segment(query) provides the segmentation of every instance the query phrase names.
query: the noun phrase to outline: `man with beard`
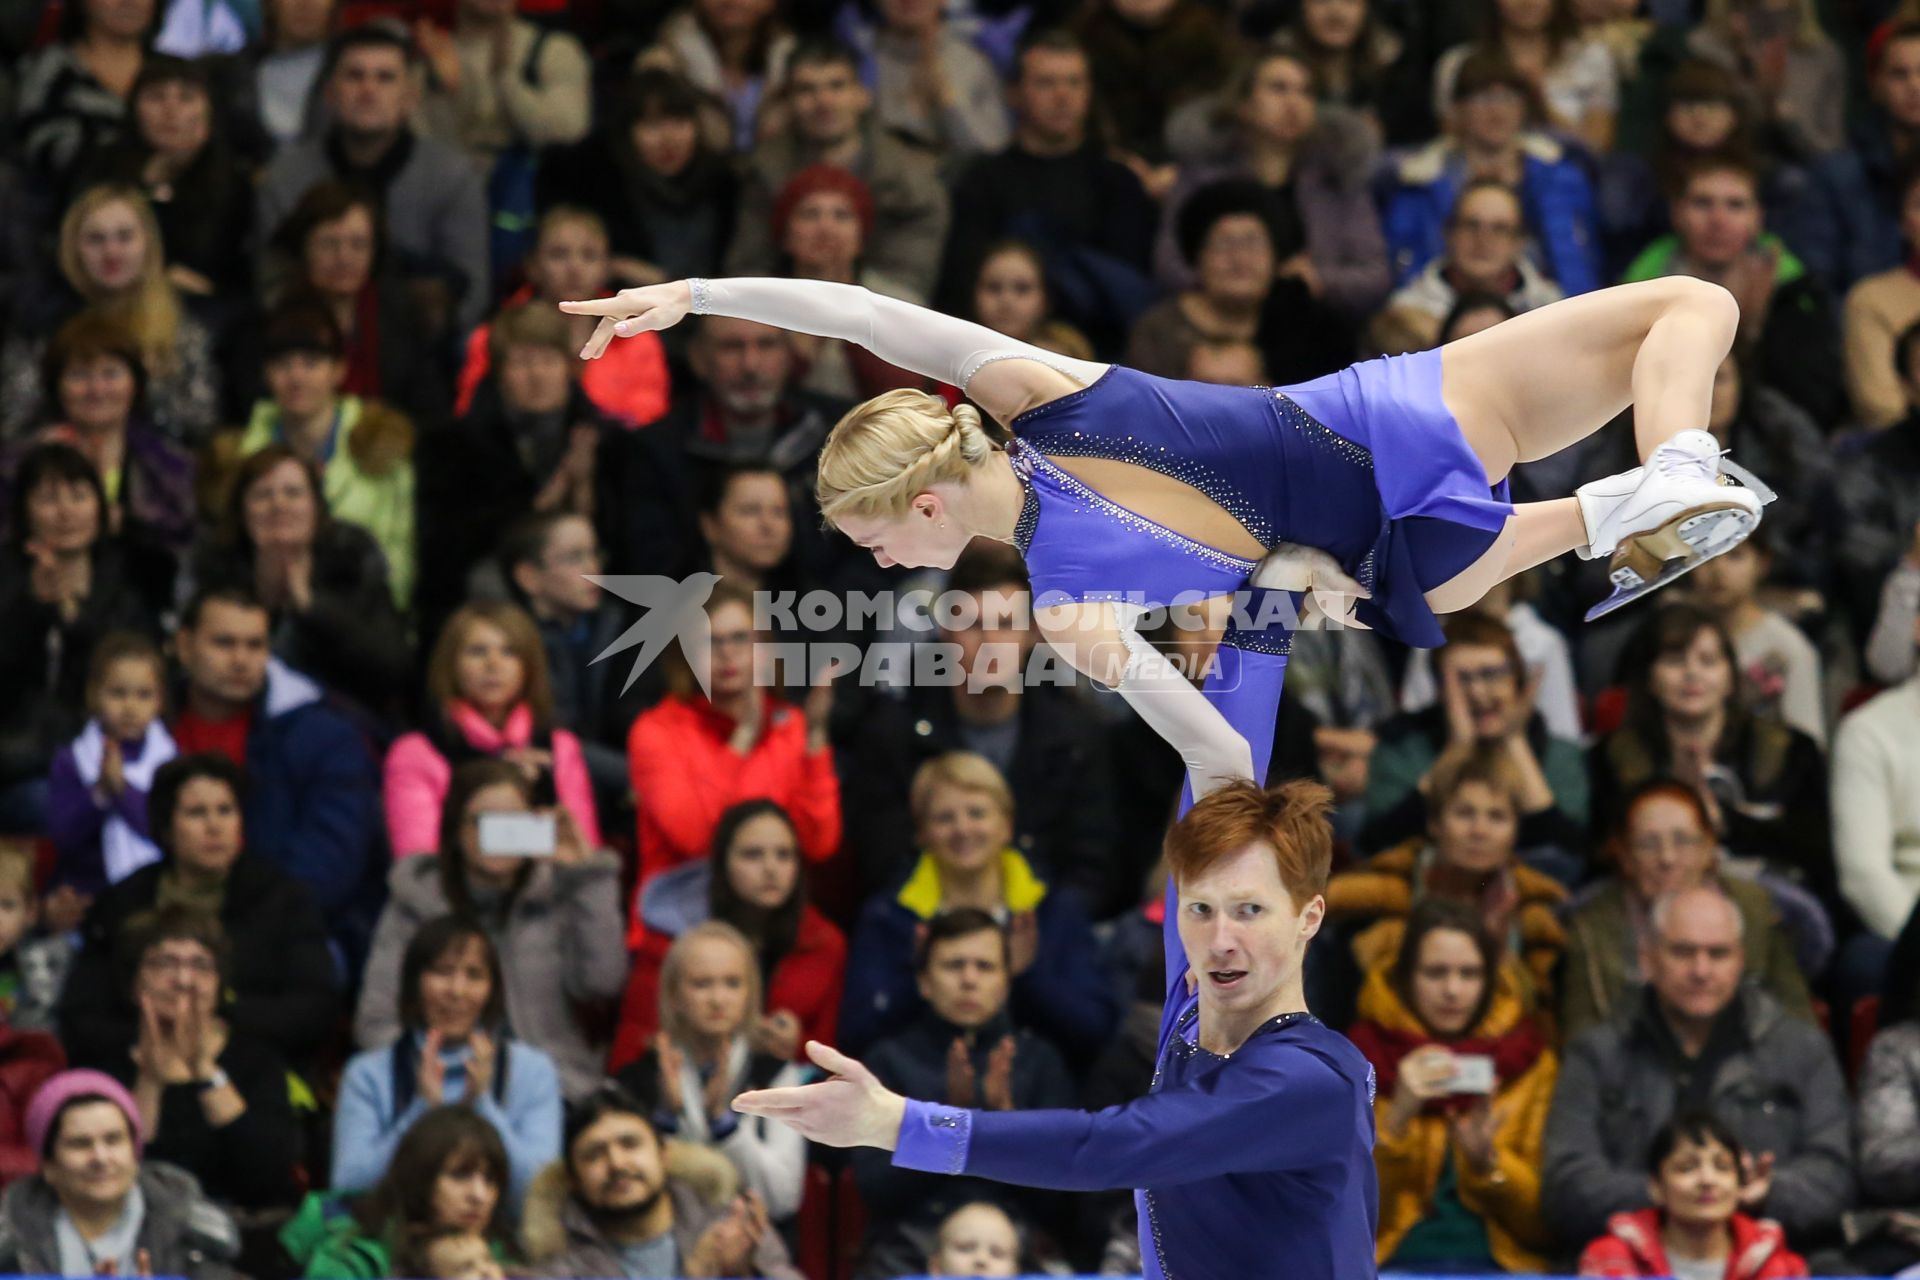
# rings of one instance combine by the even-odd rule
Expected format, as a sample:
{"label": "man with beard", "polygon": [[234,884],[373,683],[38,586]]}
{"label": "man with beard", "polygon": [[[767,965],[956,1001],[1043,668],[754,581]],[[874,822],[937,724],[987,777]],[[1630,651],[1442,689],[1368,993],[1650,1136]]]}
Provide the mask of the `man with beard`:
{"label": "man with beard", "polygon": [[756,1193],[735,1194],[739,1179],[723,1156],[702,1149],[662,1143],[637,1100],[611,1084],[589,1096],[568,1113],[562,1161],[546,1169],[530,1187],[522,1232],[534,1274],[553,1277],[626,1277],[630,1280],[684,1276],[760,1277],[764,1280],[802,1280]]}

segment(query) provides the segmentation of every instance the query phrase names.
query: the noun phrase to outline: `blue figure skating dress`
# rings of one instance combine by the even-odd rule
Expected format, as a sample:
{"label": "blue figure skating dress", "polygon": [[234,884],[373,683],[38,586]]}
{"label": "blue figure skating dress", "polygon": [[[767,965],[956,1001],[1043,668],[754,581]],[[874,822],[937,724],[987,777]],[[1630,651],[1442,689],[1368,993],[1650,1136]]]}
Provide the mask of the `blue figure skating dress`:
{"label": "blue figure skating dress", "polygon": [[1459,574],[1490,548],[1512,511],[1505,482],[1494,488],[1441,398],[1438,351],[1371,361],[1308,383],[1282,388],[1239,388],[1166,380],[1114,365],[1092,385],[1023,414],[1012,423],[1014,460],[1028,490],[1016,540],[1026,558],[1037,603],[1112,598],[1165,606],[1181,595],[1223,594],[1244,588],[1254,563],[1193,541],[1103,498],[1048,458],[1100,458],[1144,465],[1200,490],[1240,522],[1266,548],[1293,542],[1326,550],[1373,595],[1358,604],[1357,619],[1388,636],[1419,647],[1438,647],[1443,635],[1424,594]]}

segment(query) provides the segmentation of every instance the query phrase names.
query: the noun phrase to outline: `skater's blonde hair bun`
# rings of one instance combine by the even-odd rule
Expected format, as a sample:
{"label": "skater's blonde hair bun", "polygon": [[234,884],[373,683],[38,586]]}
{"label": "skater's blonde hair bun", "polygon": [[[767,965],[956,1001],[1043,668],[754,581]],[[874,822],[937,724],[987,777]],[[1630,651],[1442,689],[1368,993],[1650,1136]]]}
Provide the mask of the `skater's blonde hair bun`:
{"label": "skater's blonde hair bun", "polygon": [[885,393],[854,408],[834,427],[823,445],[817,466],[816,497],[824,518],[831,523],[847,515],[884,518],[905,515],[914,497],[940,482],[964,483],[995,449],[977,410],[967,403],[949,407],[943,399],[918,390],[902,389]]}

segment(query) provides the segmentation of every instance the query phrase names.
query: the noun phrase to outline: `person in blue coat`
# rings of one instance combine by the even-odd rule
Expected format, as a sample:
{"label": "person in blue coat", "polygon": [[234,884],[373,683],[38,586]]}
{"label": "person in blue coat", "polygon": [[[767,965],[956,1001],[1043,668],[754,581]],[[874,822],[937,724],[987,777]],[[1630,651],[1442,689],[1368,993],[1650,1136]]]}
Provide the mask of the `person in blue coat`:
{"label": "person in blue coat", "polygon": [[833,1077],[819,1084],[741,1094],[733,1104],[742,1112],[780,1119],[817,1143],[890,1149],[895,1167],[1063,1190],[1136,1189],[1144,1275],[1151,1280],[1240,1280],[1284,1270],[1291,1280],[1372,1280],[1379,1201],[1372,1156],[1374,1074],[1356,1047],[1306,1012],[1301,976],[1303,956],[1325,913],[1323,890],[1331,860],[1330,791],[1300,780],[1269,790],[1237,779],[1200,798],[1168,837],[1169,908],[1165,930],[1168,981],[1152,1090],[1135,1101],[1094,1113],[1070,1110],[996,1111],[909,1100],[885,1088],[865,1065],[818,1042],[808,1043],[809,1057]]}
{"label": "person in blue coat", "polygon": [[974,752],[952,751],[921,764],[909,789],[909,802],[924,849],[900,882],[864,904],[851,941],[839,1026],[839,1042],[856,1054],[883,1036],[906,1028],[926,1007],[915,982],[915,933],[941,912],[957,906],[980,906],[1006,926],[1012,943],[1012,981],[1008,1004],[1014,1020],[1043,1034],[1074,1063],[1087,1066],[1111,1038],[1121,1013],[1118,987],[1101,965],[1091,925],[1075,894],[1055,890],[1013,846],[1014,817],[1011,787],[990,761]]}
{"label": "person in blue coat", "polygon": [[1429,145],[1404,155],[1389,167],[1382,199],[1383,227],[1397,284],[1405,284],[1445,249],[1445,230],[1461,190],[1474,178],[1497,177],[1516,190],[1524,207],[1535,264],[1550,274],[1569,298],[1603,285],[1598,199],[1586,168],[1567,147],[1550,136],[1527,128],[1536,115],[1537,92],[1524,75],[1498,54],[1480,51],[1463,60],[1453,91],[1453,117],[1449,133]]}
{"label": "person in blue coat", "polygon": [[560,1157],[564,1110],[557,1068],[549,1054],[512,1038],[506,1029],[505,988],[498,955],[482,923],[469,917],[444,916],[424,924],[410,942],[402,961],[401,990],[402,1034],[392,1043],[363,1051],[349,1059],[342,1075],[333,1132],[332,1189],[340,1193],[366,1190],[379,1182],[409,1129],[444,1103],[463,1103],[497,1130],[508,1159],[511,1198],[518,1205],[539,1170]]}

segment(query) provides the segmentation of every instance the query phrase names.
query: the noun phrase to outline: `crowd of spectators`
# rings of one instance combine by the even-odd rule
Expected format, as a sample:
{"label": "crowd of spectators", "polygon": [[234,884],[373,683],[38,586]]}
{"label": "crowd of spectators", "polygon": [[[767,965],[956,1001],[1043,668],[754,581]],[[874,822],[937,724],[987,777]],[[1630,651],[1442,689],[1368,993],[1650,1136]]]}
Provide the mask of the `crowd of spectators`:
{"label": "crowd of spectators", "polygon": [[[1297,636],[1272,779],[1316,775],[1336,792],[1339,860],[1306,974],[1313,1011],[1358,1042],[1376,1069],[1382,1267],[1742,1279],[1905,1270],[1920,1257],[1920,2],[1883,0],[13,0],[0,19],[0,1271],[67,1275],[892,1277],[1140,1270],[1133,1203],[906,1172],[731,1111],[739,1091],[815,1078],[804,1044],[835,1042],[909,1095],[991,1109],[1121,1105],[1150,1087],[1162,984],[1160,843],[1182,785],[1180,759],[1106,690],[1068,679],[1035,635],[1018,554],[983,542],[946,574],[887,569],[821,523],[811,488],[820,443],[853,401],[899,387],[961,395],[850,346],[714,316],[577,360],[591,326],[554,303],[681,277],[763,273],[855,285],[966,316],[1052,351],[1189,379],[1277,386],[1456,339],[1604,284],[1685,273],[1730,289],[1743,316],[1703,424],[1780,495],[1756,538],[1643,605],[1585,626],[1605,566],[1566,559],[1503,586],[1418,653],[1353,629]],[[628,678],[638,608],[605,573],[704,583],[709,662],[669,645]],[[1571,452],[1518,466],[1516,497],[1553,497],[1634,462],[1627,416]],[[968,606],[820,630],[766,600],[923,588]],[[775,663],[797,640],[832,643],[840,665]]]}

